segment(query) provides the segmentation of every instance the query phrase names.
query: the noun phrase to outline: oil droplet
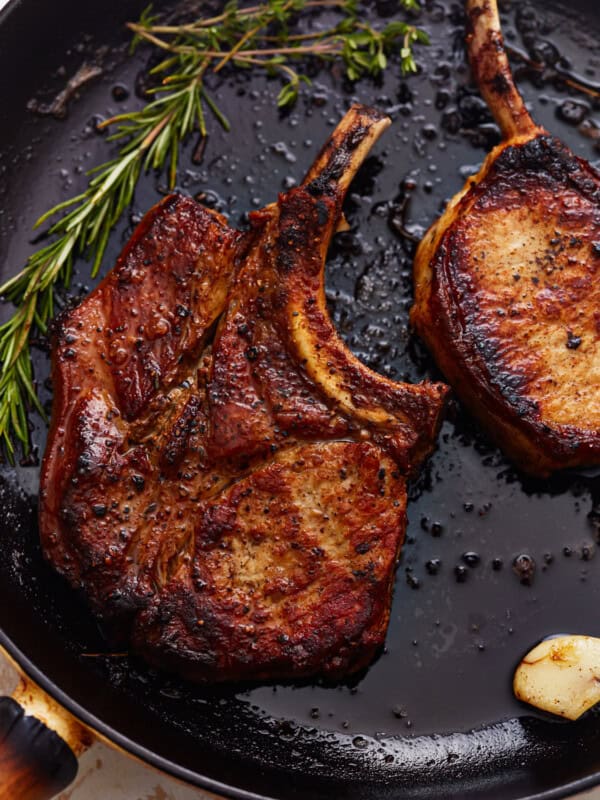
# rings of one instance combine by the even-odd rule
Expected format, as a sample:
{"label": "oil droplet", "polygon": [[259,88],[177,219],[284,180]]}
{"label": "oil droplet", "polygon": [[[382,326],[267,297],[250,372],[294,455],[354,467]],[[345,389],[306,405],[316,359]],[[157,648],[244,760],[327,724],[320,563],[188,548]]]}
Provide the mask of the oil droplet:
{"label": "oil droplet", "polygon": [[121,102],[129,98],[130,93],[127,87],[122,84],[116,84],[112,89],[111,93],[113,97],[117,102]]}
{"label": "oil droplet", "polygon": [[556,109],[556,113],[557,117],[567,123],[575,126],[582,123],[589,109],[587,105],[573,100],[567,99]]}
{"label": "oil droplet", "polygon": [[406,582],[411,588],[417,590],[420,586],[420,580],[410,572],[406,572]]}
{"label": "oil droplet", "polygon": [[437,575],[441,567],[441,560],[438,558],[432,558],[426,562],[425,566],[427,571],[431,575]]}
{"label": "oil droplet", "polygon": [[480,562],[480,558],[479,554],[473,551],[469,551],[462,554],[462,559],[466,565],[472,568],[476,567]]}
{"label": "oil droplet", "polygon": [[589,561],[594,557],[595,553],[595,548],[592,543],[584,542],[581,547],[581,559],[585,561]]}
{"label": "oil droplet", "polygon": [[513,564],[513,570],[523,585],[531,585],[535,575],[536,565],[534,559],[528,554],[524,553],[515,557]]}
{"label": "oil droplet", "polygon": [[468,574],[467,568],[463,565],[459,565],[455,566],[454,571],[455,577],[457,582],[463,583],[467,580]]}
{"label": "oil droplet", "polygon": [[281,141],[276,143],[272,146],[272,150],[277,154],[283,156],[285,160],[289,163],[295,163],[297,159],[284,142]]}

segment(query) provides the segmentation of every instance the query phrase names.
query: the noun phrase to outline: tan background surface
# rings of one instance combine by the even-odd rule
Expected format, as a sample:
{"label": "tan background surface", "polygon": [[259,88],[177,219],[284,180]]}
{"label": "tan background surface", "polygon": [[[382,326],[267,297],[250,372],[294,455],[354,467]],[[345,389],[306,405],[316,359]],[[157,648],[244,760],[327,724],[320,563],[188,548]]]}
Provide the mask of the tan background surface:
{"label": "tan background surface", "polygon": [[[81,759],[79,773],[75,783],[67,790],[58,796],[59,800],[208,800],[214,796],[186,786],[97,742],[91,748]],[[17,674],[0,653],[0,695],[11,694],[17,682]]]}

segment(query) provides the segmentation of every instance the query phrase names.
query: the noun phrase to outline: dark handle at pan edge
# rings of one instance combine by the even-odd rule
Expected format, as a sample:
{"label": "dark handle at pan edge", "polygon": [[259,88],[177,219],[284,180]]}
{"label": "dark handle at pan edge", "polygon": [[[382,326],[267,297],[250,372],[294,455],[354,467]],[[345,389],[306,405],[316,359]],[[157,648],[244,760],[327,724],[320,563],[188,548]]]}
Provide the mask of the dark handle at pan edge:
{"label": "dark handle at pan edge", "polygon": [[67,787],[75,778],[78,768],[77,758],[67,743],[57,734],[34,716],[29,716],[19,703],[11,697],[0,697],[0,800],[48,800]]}

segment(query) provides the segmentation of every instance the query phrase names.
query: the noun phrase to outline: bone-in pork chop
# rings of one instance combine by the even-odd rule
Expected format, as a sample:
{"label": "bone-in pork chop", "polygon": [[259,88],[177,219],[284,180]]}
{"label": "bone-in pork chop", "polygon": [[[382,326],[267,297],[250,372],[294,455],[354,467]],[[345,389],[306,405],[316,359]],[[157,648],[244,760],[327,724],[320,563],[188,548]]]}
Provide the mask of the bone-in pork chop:
{"label": "bone-in pork chop", "polygon": [[470,30],[467,39],[474,76],[504,135],[504,141],[490,153],[479,173],[471,179],[425,236],[415,258],[415,302],[411,318],[442,370],[469,409],[482,421],[499,445],[526,471],[544,476],[559,468],[600,464],[600,174],[532,121],[514,84],[503,46],[495,0],[466,0]]}
{"label": "bone-in pork chop", "polygon": [[341,218],[341,202],[353,174],[389,120],[369,108],[353,107],[326,145],[302,185],[281,196],[277,203],[251,215],[249,232],[233,232],[221,218],[182,196],[171,196],[147,214],[111,273],[81,305],[61,318],[53,352],[55,394],[50,438],[43,466],[40,519],[43,550],[56,569],[85,594],[96,614],[118,625],[135,650],[154,663],[197,680],[262,679],[316,675],[340,676],[367,665],[385,638],[395,567],[406,524],[406,479],[433,447],[447,387],[439,384],[400,385],[369,371],[349,353],[333,328],[326,309],[323,280],[326,251]]}

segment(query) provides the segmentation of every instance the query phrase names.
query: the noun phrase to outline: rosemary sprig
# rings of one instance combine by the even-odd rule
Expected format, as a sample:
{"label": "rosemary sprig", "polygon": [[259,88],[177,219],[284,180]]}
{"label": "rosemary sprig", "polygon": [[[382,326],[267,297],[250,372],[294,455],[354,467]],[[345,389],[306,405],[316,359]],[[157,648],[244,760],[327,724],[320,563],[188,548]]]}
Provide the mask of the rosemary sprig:
{"label": "rosemary sprig", "polygon": [[[102,124],[114,126],[114,132],[107,140],[121,144],[115,157],[90,171],[88,187],[83,193],[53,207],[36,222],[37,229],[61,212],[66,212],[46,231],[50,241],[30,256],[23,270],[0,287],[0,295],[17,306],[13,315],[0,326],[0,443],[12,461],[17,439],[26,453],[29,448],[27,412],[33,407],[44,416],[36,391],[29,349],[34,330],[45,334],[54,312],[54,289],[61,282],[68,287],[75,258],[87,254],[92,261],[92,278],[98,273],[112,228],[132,201],[140,173],[168,166],[169,186],[175,186],[180,144],[196,127],[202,136],[206,136],[206,111],[210,111],[226,130],[230,125],[207,90],[204,79],[209,72],[216,73],[227,67],[260,70],[284,80],[277,102],[282,107],[295,103],[301,83],[311,81],[294,66],[308,55],[322,62],[340,60],[352,82],[366,75],[376,75],[387,67],[389,54],[397,48],[403,74],[417,70],[411,46],[417,42],[428,43],[426,34],[405,21],[391,21],[380,31],[360,19],[356,0],[264,0],[260,4],[241,8],[232,0],[221,14],[178,25],[159,24],[148,6],[137,23],[128,25],[134,34],[132,48],[145,41],[165,51],[165,58],[149,72],[157,84],[149,92],[152,99],[140,110],[123,113]],[[329,9],[341,16],[337,23],[311,33],[294,33],[299,16]],[[400,8],[410,11],[418,10],[417,0],[398,0]]]}
{"label": "rosemary sprig", "polygon": [[88,250],[93,254],[92,277],[97,275],[111,230],[131,201],[141,170],[162,168],[168,159],[171,183],[175,180],[178,156],[178,142],[194,129],[195,123],[193,113],[199,104],[201,72],[189,71],[167,94],[152,101],[141,111],[123,115],[107,122],[118,122],[117,130],[109,139],[126,141],[115,158],[91,170],[89,183],[86,191],[52,208],[36,222],[36,229],[61,210],[72,209],[50,227],[48,233],[54,239],[31,255],[23,270],[0,287],[0,294],[18,307],[12,317],[0,327],[0,439],[11,459],[14,453],[13,437],[21,442],[26,453],[28,448],[27,404],[31,404],[44,416],[36,393],[29,351],[31,335],[35,328],[44,335],[54,312],[54,289],[59,281],[69,286],[74,258]]}

